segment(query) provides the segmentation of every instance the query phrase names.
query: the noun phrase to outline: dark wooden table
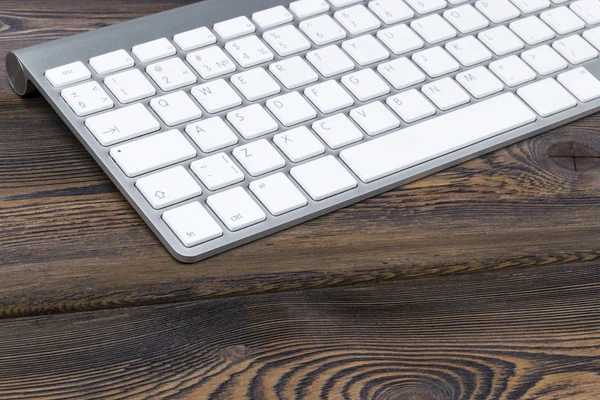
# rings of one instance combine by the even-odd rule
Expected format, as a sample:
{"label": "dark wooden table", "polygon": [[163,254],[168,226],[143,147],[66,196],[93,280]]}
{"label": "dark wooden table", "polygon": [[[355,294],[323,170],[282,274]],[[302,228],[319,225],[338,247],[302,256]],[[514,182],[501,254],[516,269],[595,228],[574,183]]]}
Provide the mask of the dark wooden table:
{"label": "dark wooden table", "polygon": [[[600,398],[600,117],[596,115],[278,234],[193,265],[175,262],[41,97],[19,98],[10,91],[3,62],[0,67],[0,399],[160,398],[221,399],[531,399]],[[0,0],[0,58],[8,51],[190,3],[191,1]]]}

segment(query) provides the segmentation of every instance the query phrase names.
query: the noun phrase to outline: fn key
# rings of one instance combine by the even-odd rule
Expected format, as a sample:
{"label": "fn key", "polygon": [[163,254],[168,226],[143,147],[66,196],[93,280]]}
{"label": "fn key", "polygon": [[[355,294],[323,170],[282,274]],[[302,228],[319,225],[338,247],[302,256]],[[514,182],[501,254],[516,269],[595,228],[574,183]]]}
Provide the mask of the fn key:
{"label": "fn key", "polygon": [[223,230],[199,202],[193,202],[183,206],[167,211],[163,215],[163,219],[170,228],[177,236],[186,247],[191,247],[210,240],[219,237],[223,234]]}

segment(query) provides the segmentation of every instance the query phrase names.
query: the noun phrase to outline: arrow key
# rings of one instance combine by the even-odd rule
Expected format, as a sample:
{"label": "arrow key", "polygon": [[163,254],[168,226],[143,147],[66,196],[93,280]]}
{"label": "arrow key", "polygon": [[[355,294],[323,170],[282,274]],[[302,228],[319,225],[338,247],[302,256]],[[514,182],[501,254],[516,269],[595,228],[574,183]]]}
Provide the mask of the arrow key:
{"label": "arrow key", "polygon": [[154,209],[160,209],[202,194],[202,189],[198,184],[186,170],[183,166],[178,166],[173,168],[150,175],[137,180],[136,186],[152,206]]}

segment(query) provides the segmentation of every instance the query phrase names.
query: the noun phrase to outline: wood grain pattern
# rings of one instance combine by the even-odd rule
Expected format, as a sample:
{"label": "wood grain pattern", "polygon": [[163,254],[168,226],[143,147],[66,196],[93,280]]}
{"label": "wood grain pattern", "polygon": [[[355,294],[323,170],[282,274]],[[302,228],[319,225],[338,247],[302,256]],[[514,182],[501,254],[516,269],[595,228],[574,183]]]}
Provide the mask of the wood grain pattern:
{"label": "wood grain pattern", "polygon": [[[173,260],[64,125],[40,96],[22,99],[10,92],[3,64],[0,66],[0,281],[0,318],[146,305],[269,292],[295,290],[546,265],[557,265],[598,260],[600,248],[600,168],[593,157],[585,158],[586,165],[576,170],[572,155],[598,154],[600,147],[600,114],[473,161],[194,265],[182,265]],[[70,3],[56,0],[3,0],[0,9],[0,59],[10,50],[192,2],[188,1],[135,1],[135,8],[129,2],[80,0],[75,10]]]}
{"label": "wood grain pattern", "polygon": [[599,399],[600,393],[600,262],[539,268],[512,270],[451,277],[441,277],[350,288],[335,288],[146,307],[5,320],[0,321],[0,398],[5,399],[233,399],[292,400],[309,399],[422,400],[485,399]]}

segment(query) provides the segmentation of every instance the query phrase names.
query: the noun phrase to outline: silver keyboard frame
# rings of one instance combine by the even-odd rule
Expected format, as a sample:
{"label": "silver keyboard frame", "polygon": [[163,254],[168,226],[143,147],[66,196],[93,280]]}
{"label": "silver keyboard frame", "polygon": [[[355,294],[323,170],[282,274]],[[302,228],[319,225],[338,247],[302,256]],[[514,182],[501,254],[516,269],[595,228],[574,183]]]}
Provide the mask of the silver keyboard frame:
{"label": "silver keyboard frame", "polygon": [[[309,200],[307,206],[277,217],[272,216],[247,188],[250,182],[248,173],[245,181],[224,189],[243,186],[267,215],[266,221],[235,232],[229,231],[205,203],[206,197],[213,194],[198,180],[203,189],[202,196],[156,211],[134,186],[136,179],[127,177],[109,155],[110,147],[103,147],[84,125],[85,118],[77,117],[60,95],[61,89],[54,88],[44,77],[45,70],[77,61],[87,62],[92,57],[122,48],[130,51],[132,46],[162,37],[170,39],[176,34],[202,26],[211,28],[215,23],[242,15],[250,17],[252,13],[278,5],[288,6],[289,0],[206,0],[198,3],[12,52],[8,54],[6,62],[12,87],[21,96],[37,90],[41,93],[175,258],[181,262],[192,263],[360,201],[481,155],[506,146],[575,120],[600,110],[600,99],[578,104],[576,107],[525,126],[477,143],[370,183],[364,183],[348,169],[359,183],[357,188],[320,201],[314,201],[297,185]],[[190,248],[185,247],[160,217],[167,210],[199,199],[223,229],[224,233],[221,237]],[[600,57],[577,66],[584,66],[600,80]],[[157,116],[162,130],[148,135],[172,129],[184,130],[186,124],[168,128]],[[239,135],[239,143],[219,151],[231,152],[232,148],[249,142]],[[115,104],[113,110],[124,107],[107,89]],[[275,172],[283,171],[287,174],[296,163],[288,162],[286,167]],[[326,154],[338,155],[342,149],[332,150],[326,146]],[[92,79],[101,82],[102,78],[90,68]],[[144,73],[146,65],[136,60],[136,67]],[[392,88],[392,92],[383,96],[379,100],[408,89],[396,90]],[[365,134],[363,140],[345,148],[374,139]],[[165,93],[150,79],[159,96]],[[141,101],[154,115],[147,98]],[[356,101],[354,106],[342,111],[346,112],[365,103]],[[177,55],[184,60],[187,53],[178,49]],[[190,140],[200,157],[206,155]],[[179,164],[188,168],[193,159]],[[270,139],[280,131],[261,137]],[[532,46],[526,45],[524,49],[511,54],[519,54]],[[477,65],[486,65],[499,58],[495,56],[490,61]],[[445,113],[438,110],[432,118]],[[317,110],[317,119],[325,116]],[[427,78],[420,86],[435,79]],[[197,73],[198,84],[204,81]],[[282,87],[281,95],[290,91]],[[401,129],[412,124],[401,123]],[[504,92],[518,89],[506,87]],[[257,36],[264,32],[257,27]],[[218,44],[222,47],[225,42],[219,39]],[[300,125],[310,126],[312,120]],[[567,70],[563,70],[549,76],[555,76]],[[274,52],[276,60],[283,59]],[[338,9],[331,7],[331,15]],[[242,107],[251,103],[244,100]],[[561,37],[557,35],[548,44]],[[309,51],[319,47],[313,44]],[[238,65],[237,72],[245,70]],[[215,115],[223,116],[229,110]],[[464,107],[478,101],[474,99]],[[331,79],[341,79],[341,74]],[[266,98],[257,103],[265,104]],[[526,15],[538,15],[542,11]],[[446,75],[454,77],[458,72]],[[356,71],[365,68],[357,66]],[[498,25],[491,23],[488,28]],[[320,76],[320,81],[328,80]],[[181,89],[188,90],[193,85]],[[410,56],[412,52],[401,56]],[[468,68],[461,67],[460,72]],[[469,36],[460,34],[456,37]],[[232,74],[223,77],[228,79]]]}

